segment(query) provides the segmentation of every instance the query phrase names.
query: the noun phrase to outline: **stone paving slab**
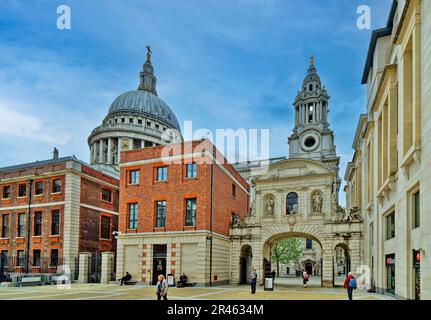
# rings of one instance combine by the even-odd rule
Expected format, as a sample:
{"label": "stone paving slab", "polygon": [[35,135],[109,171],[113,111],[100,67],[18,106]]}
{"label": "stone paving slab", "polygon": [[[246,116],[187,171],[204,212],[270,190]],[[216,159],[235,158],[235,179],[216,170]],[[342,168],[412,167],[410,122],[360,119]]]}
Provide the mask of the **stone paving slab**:
{"label": "stone paving slab", "polygon": [[[56,285],[19,288],[4,287],[0,288],[0,300],[155,300],[155,288],[152,286],[126,286],[91,284],[72,284],[69,289],[59,289]],[[221,287],[204,288],[200,287],[196,288],[170,288],[168,296],[169,300],[346,300],[346,293],[344,289],[340,288],[327,288],[311,287],[307,288],[299,287],[281,287],[277,288],[273,291],[264,291],[263,287],[259,287],[255,295],[250,294],[250,288],[247,286],[219,286]],[[362,300],[391,300],[391,297],[369,293],[365,291],[357,290],[354,295],[355,299]]]}

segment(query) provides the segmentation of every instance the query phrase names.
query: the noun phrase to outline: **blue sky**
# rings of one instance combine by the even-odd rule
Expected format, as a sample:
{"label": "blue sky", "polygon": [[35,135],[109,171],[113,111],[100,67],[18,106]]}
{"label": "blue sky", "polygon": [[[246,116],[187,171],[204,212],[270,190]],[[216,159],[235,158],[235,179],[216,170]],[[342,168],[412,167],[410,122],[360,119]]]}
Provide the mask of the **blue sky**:
{"label": "blue sky", "polygon": [[[331,97],[329,118],[336,135],[337,152],[342,158],[341,175],[352,154],[351,146],[359,114],[365,110],[365,88],[360,83],[371,31],[356,28],[357,6],[365,4],[371,7],[373,29],[384,27],[392,0],[295,0],[195,0],[110,1],[106,0],[36,1],[0,0],[0,150],[0,166],[50,158],[53,146],[57,147],[62,155],[74,155],[87,162],[89,157],[87,138],[92,129],[100,124],[113,100],[121,93],[138,88],[138,74],[145,59],[145,45],[151,45],[159,95],[174,111],[180,122],[192,119],[194,128],[230,128],[234,129],[245,128],[270,129],[270,152],[273,157],[288,155],[287,138],[291,132],[293,121],[292,103],[305,75],[311,53],[315,56],[317,70]],[[72,13],[72,30],[61,30],[56,29],[57,6],[63,4],[69,5]]]}

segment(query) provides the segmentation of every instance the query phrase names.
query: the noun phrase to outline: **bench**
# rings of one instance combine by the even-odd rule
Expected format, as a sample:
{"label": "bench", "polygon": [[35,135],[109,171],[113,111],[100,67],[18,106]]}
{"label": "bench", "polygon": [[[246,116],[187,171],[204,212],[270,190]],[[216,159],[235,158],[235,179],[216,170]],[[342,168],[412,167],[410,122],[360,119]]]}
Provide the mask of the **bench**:
{"label": "bench", "polygon": [[42,285],[42,278],[40,277],[22,277],[19,282],[16,282],[16,285],[21,287],[23,286],[30,285],[28,286],[35,285]]}
{"label": "bench", "polygon": [[137,281],[133,281],[132,280],[128,281],[124,281],[123,284],[126,285],[136,285],[137,283]]}
{"label": "bench", "polygon": [[197,283],[190,283],[188,282],[184,284],[183,287],[193,287],[197,285]]}

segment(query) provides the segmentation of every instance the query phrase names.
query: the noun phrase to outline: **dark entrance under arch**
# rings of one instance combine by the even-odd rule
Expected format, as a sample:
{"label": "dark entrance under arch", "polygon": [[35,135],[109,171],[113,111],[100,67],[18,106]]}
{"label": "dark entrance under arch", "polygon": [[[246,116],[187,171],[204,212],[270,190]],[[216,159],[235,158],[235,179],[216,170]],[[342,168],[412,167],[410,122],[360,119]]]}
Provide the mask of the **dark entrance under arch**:
{"label": "dark entrance under arch", "polygon": [[311,262],[306,262],[305,265],[305,270],[309,275],[313,275],[313,266]]}
{"label": "dark entrance under arch", "polygon": [[249,276],[251,273],[252,253],[252,248],[248,245],[246,245],[241,248],[240,263],[240,284],[247,284],[249,281]]}

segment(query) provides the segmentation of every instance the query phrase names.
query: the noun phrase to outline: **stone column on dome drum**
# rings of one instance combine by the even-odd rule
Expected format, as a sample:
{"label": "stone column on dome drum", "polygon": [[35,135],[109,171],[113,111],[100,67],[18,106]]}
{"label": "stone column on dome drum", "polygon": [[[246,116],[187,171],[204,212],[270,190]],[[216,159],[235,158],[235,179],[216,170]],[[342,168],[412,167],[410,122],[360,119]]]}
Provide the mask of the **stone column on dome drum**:
{"label": "stone column on dome drum", "polygon": [[107,162],[108,164],[112,164],[112,138],[108,138],[107,155]]}

